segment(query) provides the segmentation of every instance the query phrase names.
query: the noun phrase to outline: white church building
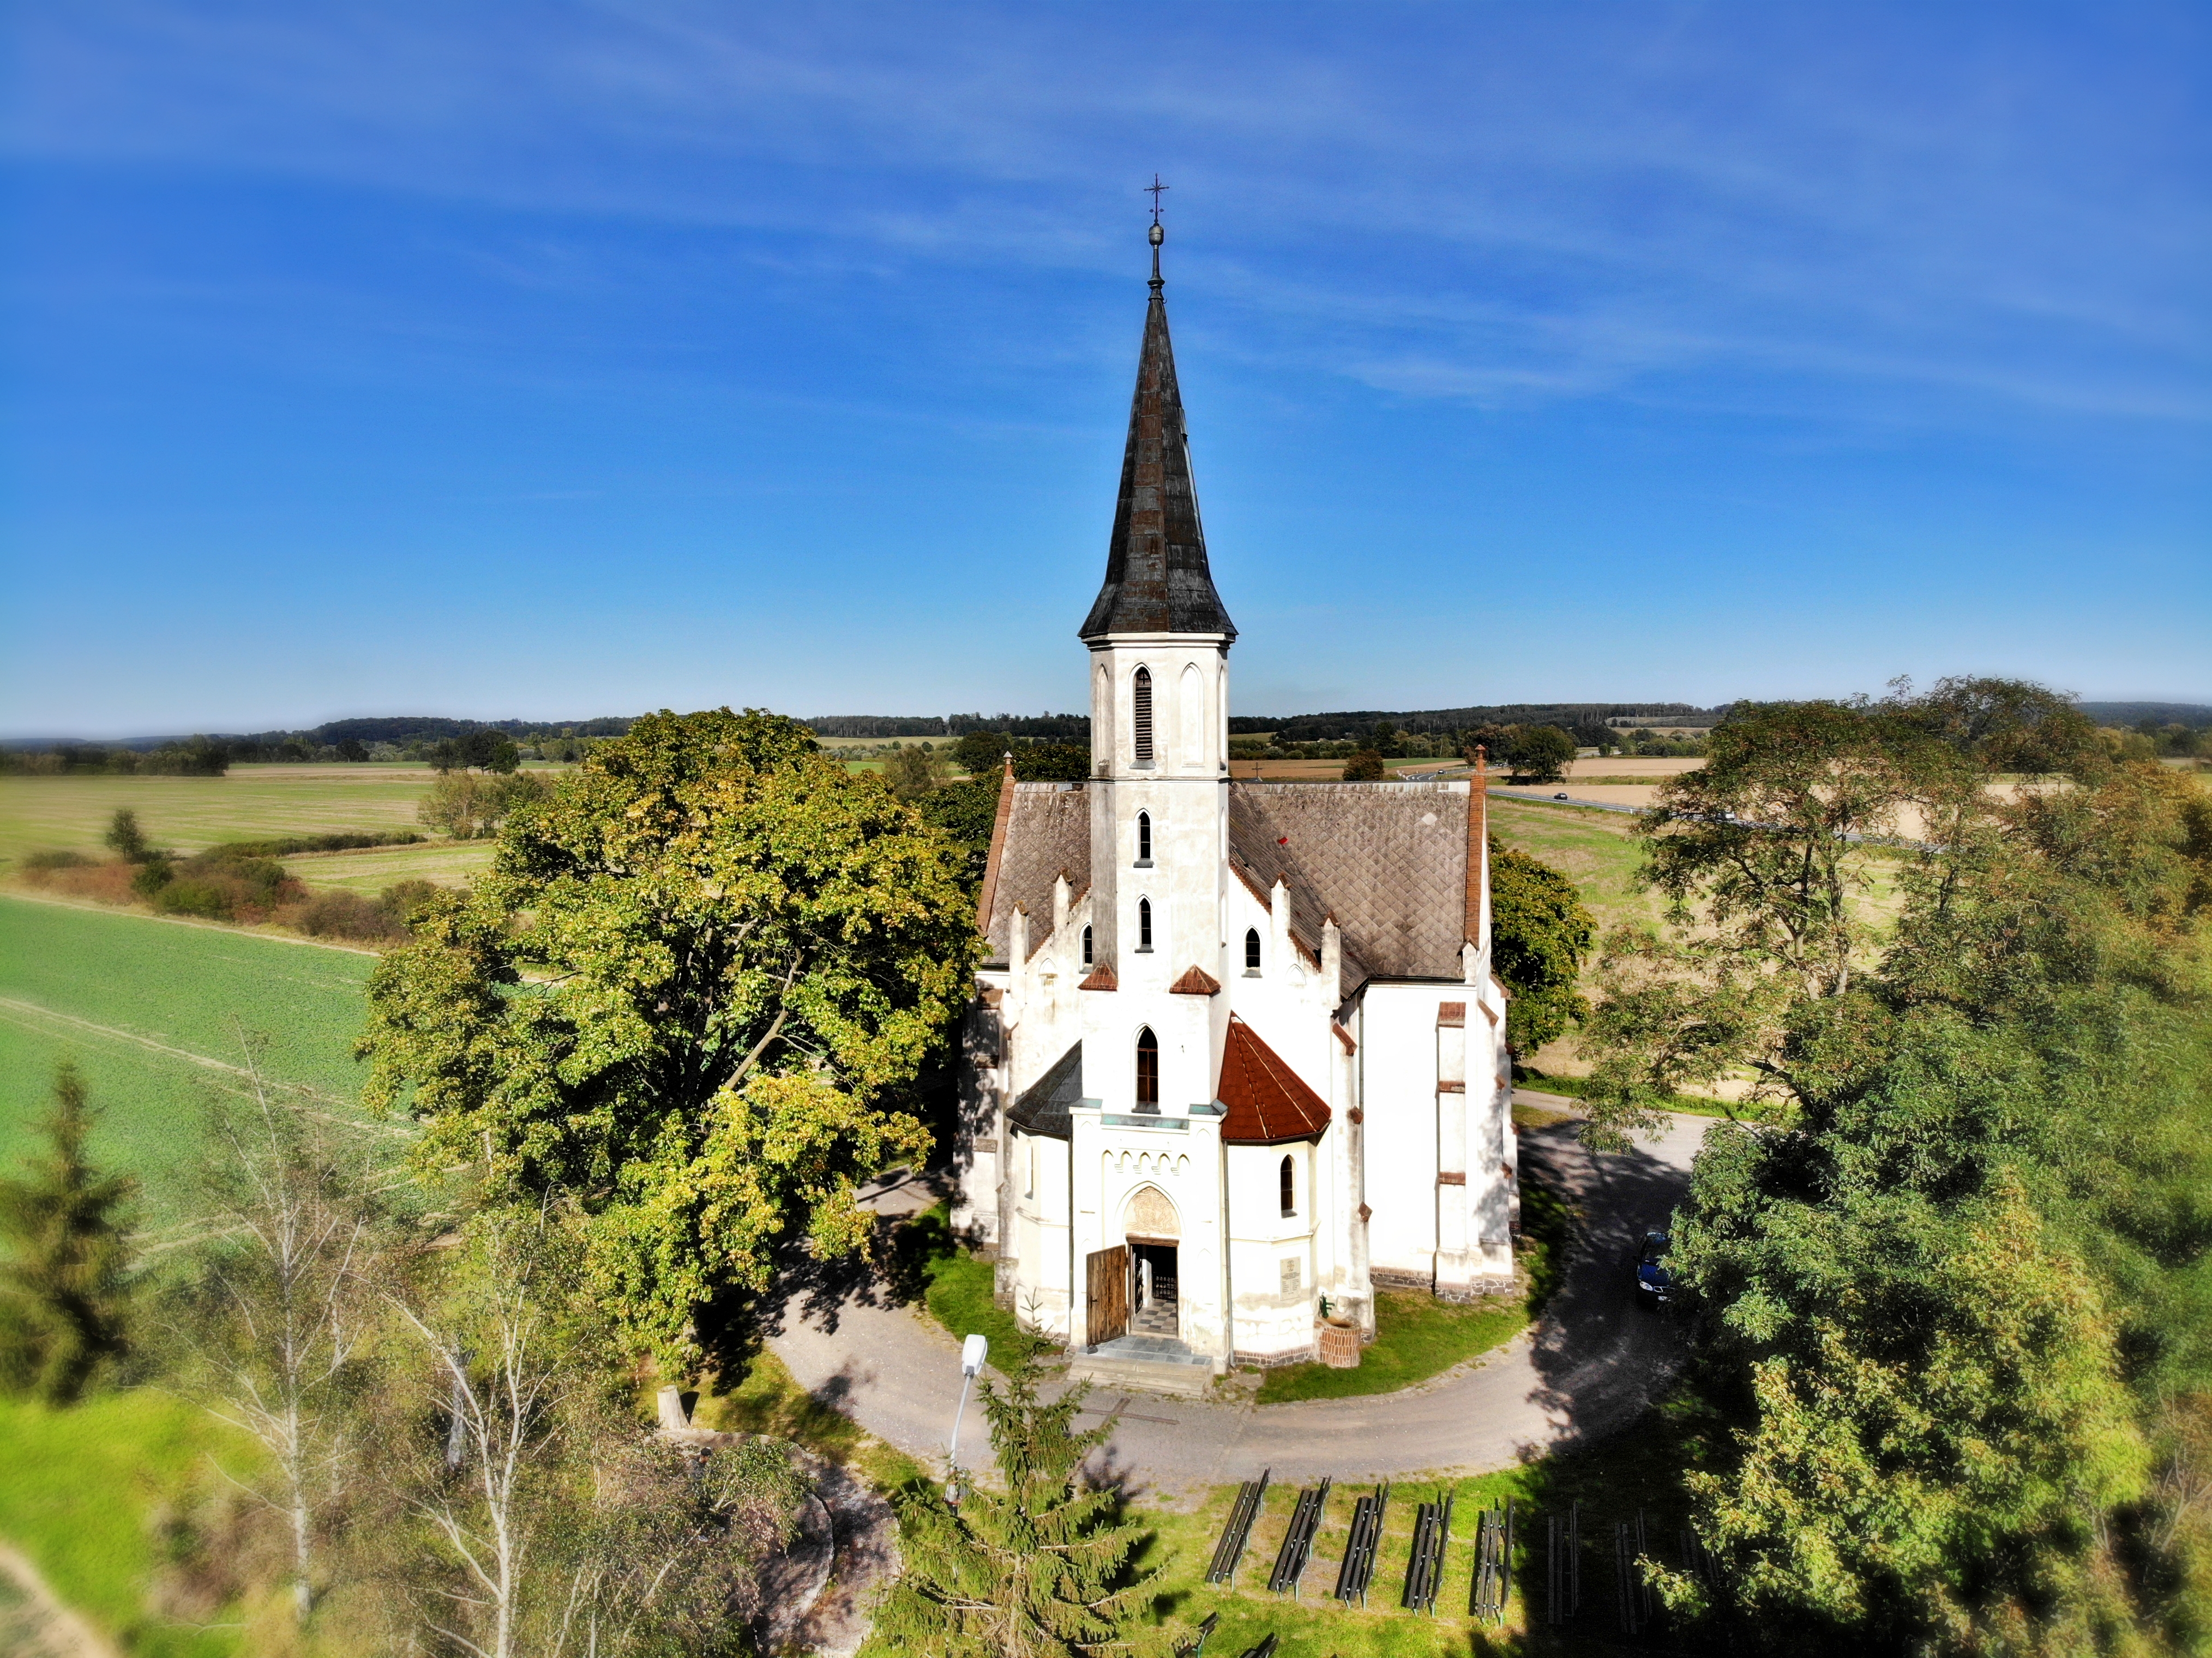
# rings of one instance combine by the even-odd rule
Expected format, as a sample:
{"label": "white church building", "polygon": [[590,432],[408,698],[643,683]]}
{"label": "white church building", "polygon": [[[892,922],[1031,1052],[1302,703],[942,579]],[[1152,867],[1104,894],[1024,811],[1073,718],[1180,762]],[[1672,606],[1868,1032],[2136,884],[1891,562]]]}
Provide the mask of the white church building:
{"label": "white church building", "polygon": [[1150,298],[1104,583],[1079,634],[1089,654],[1091,772],[1083,783],[1004,782],[977,915],[988,946],[967,1030],[954,1224],[996,1266],[998,1295],[1025,1324],[1081,1351],[1212,1370],[1312,1359],[1324,1312],[1373,1332],[1377,1286],[1416,1287],[1458,1300],[1510,1285],[1518,1204],[1504,987],[1492,974],[1485,805],[1479,781],[1279,784],[1231,779],[1228,754],[1229,653],[1237,635],[1208,568],[1168,327],[1155,225]]}

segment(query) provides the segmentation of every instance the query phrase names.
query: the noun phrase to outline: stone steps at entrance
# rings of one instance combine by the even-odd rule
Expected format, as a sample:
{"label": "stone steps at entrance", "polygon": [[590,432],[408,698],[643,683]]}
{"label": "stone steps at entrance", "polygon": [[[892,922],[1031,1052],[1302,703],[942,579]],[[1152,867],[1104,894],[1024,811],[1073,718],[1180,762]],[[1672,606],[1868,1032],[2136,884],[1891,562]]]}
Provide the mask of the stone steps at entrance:
{"label": "stone steps at entrance", "polygon": [[1070,1380],[1088,1380],[1112,1388],[1151,1391],[1194,1398],[1205,1395],[1213,1378],[1211,1362],[1171,1337],[1133,1333],[1102,1345],[1095,1352],[1073,1354],[1069,1367]]}

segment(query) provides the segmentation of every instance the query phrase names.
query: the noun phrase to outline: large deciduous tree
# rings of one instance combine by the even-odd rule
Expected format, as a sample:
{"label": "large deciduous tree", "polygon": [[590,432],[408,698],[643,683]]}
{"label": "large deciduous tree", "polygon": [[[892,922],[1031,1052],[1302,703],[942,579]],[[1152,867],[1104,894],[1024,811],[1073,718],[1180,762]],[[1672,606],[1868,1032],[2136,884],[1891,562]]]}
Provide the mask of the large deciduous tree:
{"label": "large deciduous tree", "polygon": [[1576,757],[1576,744],[1572,735],[1554,725],[1513,726],[1504,745],[1504,756],[1516,775],[1525,781],[1542,782],[1558,780]]}
{"label": "large deciduous tree", "polygon": [[694,1313],[727,1292],[765,1287],[778,1245],[802,1233],[827,1253],[860,1248],[871,1224],[854,1188],[876,1169],[925,1155],[929,1137],[901,1095],[937,1048],[966,996],[975,945],[972,908],[957,884],[954,850],[882,786],[817,755],[805,729],[780,716],[721,712],[641,719],[624,738],[599,744],[547,800],[523,805],[503,825],[492,871],[473,890],[417,914],[415,943],[386,957],[370,981],[368,1102],[421,1117],[425,1168],[474,1161],[495,1188],[567,1189],[584,1204],[589,1280],[630,1339],[678,1363],[695,1359]]}
{"label": "large deciduous tree", "polygon": [[1577,987],[1581,967],[1596,938],[1596,924],[1569,878],[1529,854],[1503,846],[1493,836],[1489,847],[1494,965],[1510,992],[1507,1027],[1509,1043],[1516,1057],[1526,1058],[1589,1013],[1589,1004]]}
{"label": "large deciduous tree", "polygon": [[[2144,1629],[2176,1639],[2187,1619],[2170,1585],[2207,1576],[2175,1501],[2206,1478],[2179,1424],[2212,1382],[2203,1315],[2212,1281],[2212,1098],[2201,1068],[2212,1044],[2212,976],[2203,919],[2212,905],[2212,801],[2155,764],[2115,764],[2063,699],[2008,682],[1949,682],[1879,703],[1737,708],[1712,735],[1712,765],[1674,784],[1646,823],[1651,879],[1671,901],[1673,937],[1613,939],[1585,1041],[1599,1049],[1598,1128],[1620,1133],[1668,1087],[1746,1068],[1774,1104],[1769,1121],[1710,1134],[1674,1226],[1675,1278],[1705,1307],[1698,1376],[1711,1426],[1692,1492],[1698,1530],[1722,1564],[1711,1587],[1670,1579],[1678,1605],[1716,1601],[1748,1650],[2121,1650]],[[2168,1473],[2154,1489],[2148,1471],[2162,1442]]]}

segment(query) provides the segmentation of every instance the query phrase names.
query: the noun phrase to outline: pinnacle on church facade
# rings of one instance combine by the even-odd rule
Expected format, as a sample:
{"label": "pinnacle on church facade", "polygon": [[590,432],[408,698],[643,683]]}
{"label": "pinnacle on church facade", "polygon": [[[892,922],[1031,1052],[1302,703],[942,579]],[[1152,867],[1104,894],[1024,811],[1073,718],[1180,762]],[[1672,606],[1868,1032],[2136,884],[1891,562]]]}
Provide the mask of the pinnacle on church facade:
{"label": "pinnacle on church facade", "polygon": [[1103,583],[1079,635],[1086,641],[1130,634],[1206,634],[1233,640],[1236,632],[1211,577],[1197,501],[1158,266],[1159,248],[1165,234],[1157,221],[1148,229],[1153,253],[1153,273],[1116,509]]}

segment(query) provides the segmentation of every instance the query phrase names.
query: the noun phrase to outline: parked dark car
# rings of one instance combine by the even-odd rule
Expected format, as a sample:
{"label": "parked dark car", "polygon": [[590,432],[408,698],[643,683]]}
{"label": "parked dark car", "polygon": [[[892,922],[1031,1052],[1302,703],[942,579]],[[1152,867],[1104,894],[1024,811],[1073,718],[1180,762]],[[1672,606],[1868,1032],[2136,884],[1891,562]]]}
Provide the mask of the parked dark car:
{"label": "parked dark car", "polygon": [[1630,1256],[1638,1303],[1654,1311],[1669,1301],[1671,1291],[1671,1275],[1665,1263],[1671,1236],[1666,1230],[1651,1230],[1645,1233]]}

